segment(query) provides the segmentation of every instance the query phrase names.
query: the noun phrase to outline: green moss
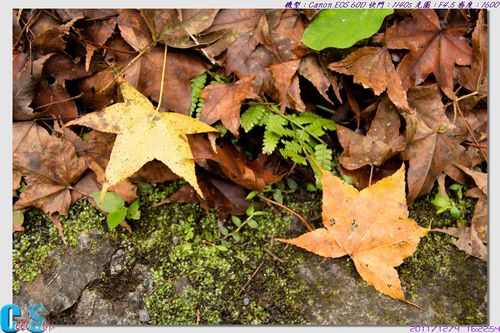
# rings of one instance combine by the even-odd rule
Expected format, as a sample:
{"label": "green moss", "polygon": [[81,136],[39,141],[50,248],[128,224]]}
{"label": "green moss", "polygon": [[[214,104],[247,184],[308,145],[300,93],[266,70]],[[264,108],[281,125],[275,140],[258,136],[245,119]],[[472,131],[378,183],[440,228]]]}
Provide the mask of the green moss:
{"label": "green moss", "polygon": [[[41,211],[37,209],[32,209],[25,212],[25,233],[13,233],[13,293],[18,292],[21,282],[28,282],[33,280],[40,272],[40,265],[51,251],[63,243],[52,221]],[[77,237],[81,231],[94,228],[103,229],[103,225],[104,217],[96,211],[94,207],[85,200],[80,200],[71,206],[68,216],[61,217],[65,238],[69,246],[75,246],[77,243]]]}

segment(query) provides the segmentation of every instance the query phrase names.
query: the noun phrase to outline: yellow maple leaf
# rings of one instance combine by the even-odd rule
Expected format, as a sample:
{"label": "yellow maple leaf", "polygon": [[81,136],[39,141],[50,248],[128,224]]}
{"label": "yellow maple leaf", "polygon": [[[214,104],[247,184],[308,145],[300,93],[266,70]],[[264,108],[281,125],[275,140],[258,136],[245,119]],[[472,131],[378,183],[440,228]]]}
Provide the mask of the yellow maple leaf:
{"label": "yellow maple leaf", "polygon": [[295,245],[322,256],[336,258],[349,255],[352,259],[358,272],[367,283],[373,286],[380,292],[393,298],[405,301],[398,274],[395,268],[402,263],[403,259],[413,254],[417,247],[420,239],[427,233],[429,229],[422,228],[412,219],[408,217],[405,194],[404,165],[394,174],[360,191],[327,172],[323,172],[322,179],[323,193],[322,214],[324,227],[304,234],[294,239],[278,239],[279,241]]}
{"label": "yellow maple leaf", "polygon": [[99,112],[94,112],[83,116],[66,124],[66,126],[77,125],[83,125],[104,132],[113,133],[117,135],[105,173],[106,178],[101,191],[101,201],[109,187],[130,176],[148,162],[156,158],[168,166],[173,172],[182,177],[203,197],[197,181],[192,153],[187,138],[187,134],[210,132],[218,132],[214,128],[193,118],[181,114],[170,112],[158,112],[145,96],[124,81],[119,88],[125,102],[112,105]]}

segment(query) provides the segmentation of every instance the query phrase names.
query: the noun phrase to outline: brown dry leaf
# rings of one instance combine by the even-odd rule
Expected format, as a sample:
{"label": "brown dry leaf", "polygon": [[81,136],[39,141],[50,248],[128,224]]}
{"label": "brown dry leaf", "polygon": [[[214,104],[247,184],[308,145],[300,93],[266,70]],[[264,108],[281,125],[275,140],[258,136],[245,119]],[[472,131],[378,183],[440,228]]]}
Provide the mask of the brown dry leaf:
{"label": "brown dry leaf", "polygon": [[62,20],[66,22],[75,18],[83,16],[87,18],[96,20],[97,19],[101,19],[109,17],[117,16],[117,11],[114,9],[55,9],[56,12]]}
{"label": "brown dry leaf", "polygon": [[62,25],[50,16],[47,14],[43,13],[40,17],[30,29],[34,34],[35,36],[31,43],[31,47],[35,50],[45,53],[58,52],[63,52],[66,47],[66,42],[62,37],[69,34],[71,28],[77,20],[83,19],[83,16],[75,18],[65,24]]}
{"label": "brown dry leaf", "polygon": [[[197,77],[203,73],[209,68],[208,63],[197,56],[169,50],[168,52],[162,103],[162,109],[184,114],[188,116],[191,105],[191,80]],[[160,87],[163,64],[163,57],[164,51],[162,47],[156,47],[148,52],[124,73],[124,78],[128,82],[144,95],[158,102],[160,91]]]}
{"label": "brown dry leaf", "polygon": [[240,111],[243,100],[248,99],[255,99],[259,97],[253,90],[252,85],[253,77],[249,76],[240,80],[233,84],[212,84],[204,88],[200,95],[204,102],[201,111],[200,120],[208,124],[212,124],[220,120],[225,127],[235,136],[239,137],[240,117]]}
{"label": "brown dry leaf", "polygon": [[248,161],[243,154],[235,146],[228,142],[216,146],[216,150],[214,150],[209,141],[199,136],[191,136],[189,139],[194,158],[197,161],[204,159],[212,160],[218,163],[223,174],[229,179],[235,183],[247,189],[263,191],[266,184],[272,184],[282,179],[288,170],[282,167],[276,165],[270,156],[261,153],[258,158],[252,161]]}
{"label": "brown dry leaf", "polygon": [[207,175],[208,176],[201,177],[199,184],[205,198],[200,202],[203,208],[208,211],[212,208],[216,209],[216,213],[220,219],[225,218],[230,215],[243,215],[249,206],[249,203],[246,199],[246,194],[243,188],[227,180]]}
{"label": "brown dry leaf", "polygon": [[459,75],[458,80],[461,85],[473,92],[477,91],[479,94],[478,99],[488,95],[488,81],[487,77],[488,73],[488,33],[485,18],[486,10],[481,10],[479,14],[475,29],[472,34],[472,45],[473,49],[472,60],[472,64],[470,68],[464,67],[459,68]]}
{"label": "brown dry leaf", "polygon": [[36,93],[33,99],[32,106],[44,114],[44,116],[51,116],[55,118],[62,118],[63,122],[76,118],[78,114],[77,106],[66,89],[66,81],[86,77],[92,74],[86,70],[83,63],[74,63],[68,56],[61,54],[55,54],[45,62],[42,73],[42,77],[36,88]]}
{"label": "brown dry leaf", "polygon": [[276,55],[280,62],[284,62],[299,59],[312,51],[301,43],[301,42],[306,26],[302,18],[300,11],[292,10],[274,9],[266,14],[267,25],[267,29],[263,32],[265,37],[264,42],[267,47]]}
{"label": "brown dry leaf", "polygon": [[404,152],[401,155],[403,159],[409,160],[408,181],[409,192],[407,201],[412,202],[419,196],[430,192],[437,178],[450,163],[460,160],[465,151],[464,147],[460,145],[465,137],[464,133],[452,124],[445,113],[445,109],[441,99],[441,94],[439,88],[436,84],[425,86],[421,86],[413,88],[408,91],[408,98],[410,106],[416,109],[416,115],[419,119],[421,125],[417,126],[416,133]]}
{"label": "brown dry leaf", "polygon": [[[17,122],[13,124],[12,143],[13,141],[13,153],[30,152],[44,152],[50,143],[51,137],[49,133],[43,128],[34,123],[36,122],[28,121],[26,122]],[[13,190],[19,189],[22,173],[18,166],[14,163],[13,168],[13,179],[12,184]]]}
{"label": "brown dry leaf", "polygon": [[226,70],[228,74],[235,73],[240,79],[250,75],[254,75],[254,91],[258,94],[267,93],[272,97],[278,97],[273,84],[272,74],[268,67],[279,62],[276,55],[263,45],[264,41],[263,31],[268,30],[266,17],[261,17],[259,23],[255,29],[240,36],[228,49],[225,58]]}
{"label": "brown dry leaf", "polygon": [[466,227],[464,228],[449,228],[441,229],[437,228],[431,230],[445,233],[450,235],[458,239],[454,241],[454,245],[459,249],[465,252],[470,255],[478,258],[484,261],[488,261],[488,250],[479,237],[474,227]]}
{"label": "brown dry leaf", "polygon": [[35,93],[35,89],[41,78],[44,64],[53,54],[48,54],[30,63],[25,54],[16,53],[14,56],[14,62],[13,67],[14,71],[13,76],[13,114],[14,120],[31,120],[41,115],[33,112],[35,111],[30,106],[33,100]]}
{"label": "brown dry leaf", "polygon": [[[308,55],[302,58],[298,72],[301,75],[313,84],[313,85],[318,91],[328,102],[333,103],[327,94],[329,87],[333,85],[331,80],[329,79],[328,74],[324,71],[319,62],[316,55]],[[336,86],[336,80],[335,83],[334,90]]]}
{"label": "brown dry leaf", "polygon": [[77,157],[74,146],[69,142],[53,137],[52,136],[44,151],[40,152],[17,152],[13,154],[13,160],[15,165],[22,169],[22,172],[27,185],[25,190],[21,194],[19,200],[15,203],[14,208],[17,209],[25,208],[30,206],[39,208],[50,216],[55,213],[62,215],[67,215],[69,207],[72,202],[71,192],[73,184],[77,182],[82,174],[87,169],[87,165],[83,159]]}
{"label": "brown dry leaf", "polygon": [[166,165],[157,160],[154,160],[147,163],[138,171],[133,175],[129,178],[134,182],[157,183],[162,183],[168,181],[174,180],[179,178],[176,174],[171,171]]}
{"label": "brown dry leaf", "polygon": [[213,44],[202,49],[211,57],[219,56],[223,52],[240,36],[250,31],[253,31],[265,13],[265,9],[221,9],[215,18],[212,25],[205,31],[208,33],[223,31],[223,35]]}
{"label": "brown dry leaf", "polygon": [[201,33],[211,26],[219,10],[220,9],[141,9],[140,14],[144,19],[152,35],[158,40],[169,46],[179,48],[190,48],[198,45],[199,43],[195,36]]}
{"label": "brown dry leaf", "polygon": [[305,106],[300,96],[300,90],[298,78],[296,74],[297,70],[299,69],[300,59],[298,59],[270,66],[269,69],[271,71],[274,81],[274,85],[278,92],[280,104],[280,110],[283,114],[287,107],[291,109],[303,112],[305,111]]}
{"label": "brown dry leaf", "polygon": [[371,88],[377,96],[387,90],[387,94],[394,104],[400,108],[408,110],[409,108],[407,97],[400,78],[392,62],[391,55],[386,47],[363,47],[351,53],[341,61],[332,63],[327,67],[334,71],[344,74],[354,76],[354,82],[362,85],[366,88]]}
{"label": "brown dry leaf", "polygon": [[149,30],[146,23],[143,19],[138,10],[128,9],[121,9],[117,18],[117,22],[120,32],[122,36],[132,48],[139,52],[147,48],[153,41]]}
{"label": "brown dry leaf", "polygon": [[444,28],[434,10],[411,10],[413,18],[399,22],[387,29],[385,39],[387,49],[409,49],[410,53],[403,58],[397,69],[402,81],[405,90],[422,83],[429,74],[433,73],[442,91],[451,99],[455,100],[456,96],[453,90],[453,71],[455,64],[461,66],[470,65],[472,60],[472,49],[463,35],[467,29],[460,27],[450,27]]}
{"label": "brown dry leaf", "polygon": [[321,180],[323,188],[323,203],[322,214],[324,228],[320,228],[293,239],[279,241],[292,244],[324,257],[337,258],[348,254],[353,261],[358,272],[367,283],[373,286],[380,292],[393,298],[405,301],[398,274],[394,268],[400,265],[404,259],[412,255],[416,249],[421,237],[425,236],[428,230],[419,226],[414,220],[408,217],[405,195],[405,170],[404,165],[395,174],[380,181],[363,190],[359,191],[328,172],[324,172]]}
{"label": "brown dry leaf", "polygon": [[344,150],[340,156],[339,160],[343,167],[349,170],[354,170],[362,167],[368,165],[380,166],[389,158],[404,150],[405,146],[405,138],[400,132],[401,121],[399,115],[391,101],[386,96],[380,103],[378,107],[377,112],[371,124],[370,129],[365,136],[340,125],[336,129],[339,141]]}

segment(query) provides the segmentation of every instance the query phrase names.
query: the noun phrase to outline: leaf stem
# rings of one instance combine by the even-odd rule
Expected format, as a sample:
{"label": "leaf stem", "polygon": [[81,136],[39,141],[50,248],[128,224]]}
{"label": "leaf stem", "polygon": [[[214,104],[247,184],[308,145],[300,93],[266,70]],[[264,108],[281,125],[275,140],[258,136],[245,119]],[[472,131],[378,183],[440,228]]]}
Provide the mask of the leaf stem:
{"label": "leaf stem", "polygon": [[157,106],[156,111],[158,111],[161,105],[163,96],[164,81],[166,69],[167,55],[167,46],[165,43],[164,54],[163,62],[162,73],[160,89],[160,93]]}
{"label": "leaf stem", "polygon": [[269,199],[262,195],[258,195],[258,197],[265,201],[269,203],[277,206],[281,208],[286,210],[296,216],[299,220],[303,222],[303,223],[309,231],[313,231],[313,229],[309,223],[299,214],[294,211],[288,207],[277,202],[271,199]]}

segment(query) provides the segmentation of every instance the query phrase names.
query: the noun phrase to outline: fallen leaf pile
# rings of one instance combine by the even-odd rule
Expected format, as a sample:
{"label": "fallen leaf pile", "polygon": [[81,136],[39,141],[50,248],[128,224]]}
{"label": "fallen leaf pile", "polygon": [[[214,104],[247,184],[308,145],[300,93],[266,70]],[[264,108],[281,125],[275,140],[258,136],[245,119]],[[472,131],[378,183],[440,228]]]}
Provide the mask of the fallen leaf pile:
{"label": "fallen leaf pile", "polygon": [[[248,191],[261,191],[289,174],[314,183],[314,172],[292,161],[304,148],[289,138],[303,139],[314,137],[332,170],[351,179],[360,190],[394,173],[404,162],[407,167],[407,199],[409,204],[435,190],[438,178],[446,186],[457,183],[464,187],[464,195],[477,200],[470,225],[444,230],[458,239],[456,246],[485,260],[488,235],[488,193],[486,189],[488,166],[488,66],[487,19],[485,10],[388,10],[378,14],[369,30],[383,22],[375,35],[345,39],[335,35],[335,46],[318,51],[321,45],[309,45],[311,26],[335,27],[324,22],[347,12],[288,9],[18,9],[12,11],[13,145],[13,169],[14,209],[20,211],[35,206],[49,215],[63,233],[57,217],[67,214],[71,204],[100,190],[115,192],[129,204],[136,198],[138,182],[162,183],[183,177],[187,184],[168,200],[199,203],[208,210],[214,208],[221,219],[245,213]],[[376,284],[362,263],[368,263],[359,251],[369,235],[351,234],[351,239],[338,239],[339,252],[356,258],[360,274]],[[327,131],[299,121],[298,113],[323,118],[333,125]],[[414,236],[394,261],[383,264],[392,268],[417,245]],[[338,181],[323,176],[325,195],[334,195]],[[401,299],[395,280],[377,288]],[[349,11],[348,21],[335,23],[343,25],[360,20]],[[324,238],[337,229],[325,223]],[[269,124],[258,123],[272,109]],[[404,203],[404,188],[398,192],[397,202]],[[241,114],[250,125],[241,130]],[[261,148],[271,142],[273,154]],[[402,212],[405,226],[413,225]],[[370,199],[359,204],[370,208]],[[358,192],[361,198],[373,190]],[[164,50],[168,51],[164,69]],[[373,19],[368,10],[362,14]],[[392,215],[383,221],[394,221]]]}
{"label": "fallen leaf pile", "polygon": [[322,256],[332,258],[336,258],[349,255],[353,261],[358,272],[365,281],[376,288],[380,292],[396,299],[405,300],[400,281],[395,267],[399,266],[405,258],[411,256],[416,249],[421,237],[425,236],[428,230],[419,226],[414,220],[408,217],[408,211],[406,206],[404,170],[404,164],[396,173],[360,191],[327,172],[323,174],[321,181],[323,186],[322,215],[324,228],[320,228],[302,235],[294,239],[278,239],[279,241],[295,245]]}

